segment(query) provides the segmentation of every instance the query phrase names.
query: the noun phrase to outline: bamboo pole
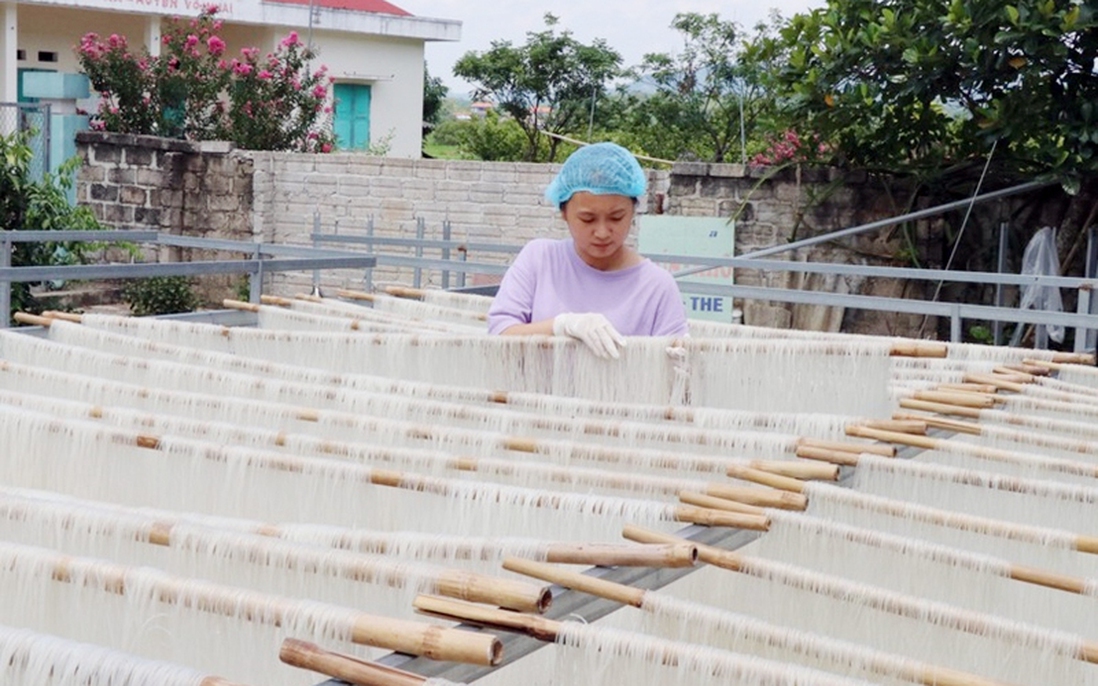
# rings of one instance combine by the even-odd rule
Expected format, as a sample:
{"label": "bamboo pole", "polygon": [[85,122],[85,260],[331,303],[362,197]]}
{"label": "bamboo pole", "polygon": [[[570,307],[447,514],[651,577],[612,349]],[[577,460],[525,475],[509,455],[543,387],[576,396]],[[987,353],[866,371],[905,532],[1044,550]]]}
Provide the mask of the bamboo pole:
{"label": "bamboo pole", "polygon": [[925,358],[946,358],[948,355],[948,346],[943,343],[930,342],[913,340],[907,340],[903,341],[893,341],[890,356]]}
{"label": "bamboo pole", "polygon": [[996,392],[997,388],[995,385],[972,382],[967,381],[959,383],[943,383],[937,384],[935,388],[940,391],[949,392],[955,391],[967,393],[992,394]]}
{"label": "bamboo pole", "polygon": [[42,326],[48,329],[53,320],[50,318],[22,312],[15,312],[12,316],[17,323],[33,326]]}
{"label": "bamboo pole", "polygon": [[881,431],[864,427],[848,426],[846,432],[856,436],[892,442],[928,450],[942,450],[952,446],[959,445],[961,454],[991,461],[1007,463],[1031,465],[1041,465],[1050,470],[1092,478],[1098,478],[1098,465],[1091,463],[1002,450],[979,445],[964,444],[952,444],[945,440],[899,433]]}
{"label": "bamboo pole", "polygon": [[[756,562],[735,553],[704,544],[698,544],[699,558],[702,562],[735,572],[753,574]],[[922,619],[926,610],[916,603],[899,599],[893,594],[889,593],[878,598],[867,599],[869,607],[892,614]],[[626,539],[644,543],[668,543],[683,539],[676,536],[648,530],[630,525],[622,533]],[[1060,586],[1069,585],[1077,580],[1066,581],[1062,576],[1048,574],[1033,574],[1033,570],[1019,569],[1020,580],[1036,583],[1044,581],[1041,585],[1062,590],[1071,590]],[[972,616],[971,612],[958,610],[958,616],[964,616],[963,620],[951,623],[951,628],[968,633],[986,634],[989,628],[984,621]],[[1076,659],[1098,664],[1098,643],[1083,641]],[[845,580],[837,580],[831,589],[825,588],[830,584],[821,578],[820,586],[812,591],[842,597]],[[767,564],[763,559],[757,563]]]}
{"label": "bamboo pole", "polygon": [[925,425],[958,433],[964,433],[972,435],[980,435],[983,431],[979,424],[948,419],[920,414],[896,412],[892,416],[901,421],[910,419],[923,422]]}
{"label": "bamboo pole", "polygon": [[53,319],[57,319],[73,323],[82,323],[82,315],[74,313],[59,311],[49,310],[43,312],[43,316]]}
{"label": "bamboo pole", "polygon": [[894,417],[890,420],[878,419],[862,420],[857,423],[873,428],[908,433],[925,435],[928,428],[927,422],[917,418],[905,420]]}
{"label": "bamboo pole", "polygon": [[1026,384],[1003,378],[999,375],[991,374],[986,374],[970,372],[965,374],[964,379],[989,385],[1001,390],[1005,390],[1017,393],[1024,393]]}
{"label": "bamboo pole", "polygon": [[752,460],[746,464],[750,468],[776,475],[804,481],[809,480],[836,481],[839,477],[839,469],[825,465],[801,462],[793,460]]}
{"label": "bamboo pole", "polygon": [[760,484],[780,490],[801,494],[804,490],[804,481],[737,465],[727,467],[726,473],[729,477]]}
{"label": "bamboo pole", "polygon": [[1059,351],[1052,354],[1052,361],[1055,363],[1061,363],[1094,366],[1096,363],[1095,355],[1091,353],[1083,353],[1063,352]]}
{"label": "bamboo pole", "polygon": [[834,450],[807,445],[797,446],[796,455],[801,458],[821,461],[839,466],[856,466],[858,462],[858,455],[850,452]]}
{"label": "bamboo pole", "polygon": [[357,290],[337,289],[336,294],[341,297],[356,300],[360,300],[372,302],[379,296]]}
{"label": "bamboo pole", "polygon": [[976,408],[964,407],[949,403],[925,401],[912,398],[899,398],[899,405],[901,408],[918,410],[941,414],[959,416],[974,419],[979,419],[981,410]]}
{"label": "bamboo pole", "polygon": [[277,295],[259,295],[259,302],[266,305],[277,305],[280,307],[293,307],[293,300],[288,297],[281,297]]}
{"label": "bamboo pole", "polygon": [[858,443],[846,441],[840,441],[809,438],[803,438],[798,441],[798,446],[803,445],[856,454],[869,453],[887,457],[894,457],[896,453],[895,447],[873,443]]}
{"label": "bamboo pole", "polygon": [[562,622],[538,616],[497,609],[483,606],[429,595],[420,594],[413,601],[413,607],[422,614],[454,622],[470,624],[496,630],[503,630],[523,633],[545,642],[555,642]]}
{"label": "bamboo pole", "polygon": [[711,484],[706,488],[705,495],[759,507],[770,507],[778,509],[795,510],[804,511],[807,506],[807,498],[802,494],[768,488],[760,488],[729,486],[722,484]]}
{"label": "bamboo pole", "polygon": [[359,686],[422,686],[428,678],[400,670],[360,659],[356,657],[325,650],[312,643],[292,638],[285,638],[279,652],[279,658],[285,664],[315,672]]}
{"label": "bamboo pole", "polygon": [[418,289],[400,286],[388,286],[384,288],[384,292],[389,295],[408,299],[423,300],[425,296],[423,289]]}
{"label": "bamboo pole", "polygon": [[245,311],[255,313],[260,312],[262,306],[258,304],[232,299],[225,299],[221,302],[224,308]]}
{"label": "bamboo pole", "polygon": [[723,527],[763,531],[769,527],[769,518],[735,512],[710,509],[688,505],[679,505],[674,508],[674,516],[676,521],[714,527]]}
{"label": "bamboo pole", "polygon": [[625,605],[636,607],[642,607],[645,592],[644,590],[600,579],[551,565],[517,557],[508,557],[503,560],[502,565],[505,570],[520,574],[568,588],[600,597]]}
{"label": "bamboo pole", "polygon": [[548,563],[606,566],[618,566],[663,568],[692,567],[697,559],[697,547],[691,543],[671,545],[622,545],[587,543],[570,544],[566,543],[555,543],[548,548],[546,559]]}
{"label": "bamboo pole", "polygon": [[1027,360],[1022,363],[1006,364],[1001,366],[1001,368],[1011,372],[1018,372],[1036,376],[1048,376],[1050,373],[1050,367],[1045,365],[1056,364],[1033,360]]}
{"label": "bamboo pole", "polygon": [[994,407],[996,399],[984,394],[971,393],[956,391],[943,391],[922,390],[914,392],[913,397],[918,400],[922,400],[945,403],[967,407],[981,408],[986,409]]}
{"label": "bamboo pole", "polygon": [[[489,666],[498,664],[502,656],[502,644],[493,636],[484,636],[424,623],[354,612],[350,630],[350,640],[358,644],[444,660]],[[307,611],[307,606],[295,599],[207,582],[197,585],[186,579],[164,575],[150,578],[146,581],[158,602],[195,608],[201,611],[247,621],[261,621],[281,627],[287,616],[298,616]],[[78,558],[58,553],[51,555],[52,580],[71,584],[80,578],[86,586],[94,585],[97,589],[124,596],[128,593],[127,581],[135,572],[133,567],[85,558]]]}
{"label": "bamboo pole", "polygon": [[766,512],[764,508],[757,507],[689,491],[681,491],[678,499],[685,504],[711,509],[761,516],[765,516]]}
{"label": "bamboo pole", "polygon": [[1019,383],[1032,383],[1038,379],[1036,375],[1003,366],[995,366],[992,371],[993,374],[1007,380]]}

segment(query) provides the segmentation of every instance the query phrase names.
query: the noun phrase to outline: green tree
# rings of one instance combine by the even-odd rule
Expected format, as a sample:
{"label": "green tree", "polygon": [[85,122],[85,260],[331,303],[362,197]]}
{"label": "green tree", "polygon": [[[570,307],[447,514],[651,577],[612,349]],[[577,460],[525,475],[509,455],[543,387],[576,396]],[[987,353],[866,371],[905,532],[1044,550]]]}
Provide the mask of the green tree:
{"label": "green tree", "polygon": [[911,172],[927,178],[981,164],[995,144],[994,170],[1025,175],[1052,173],[1069,178],[1095,171],[1098,159],[1098,77],[1094,74],[1098,51],[1098,24],[1095,5],[1071,0],[888,0],[830,0],[826,8],[794,17],[771,48],[787,57],[781,79],[790,117],[833,144],[841,162],[852,166]]}
{"label": "green tree", "polygon": [[491,49],[483,53],[468,52],[454,65],[454,74],[476,84],[475,97],[489,99],[516,122],[525,135],[527,141],[525,159],[529,161],[555,160],[560,146],[558,138],[549,137],[547,158],[541,155],[543,132],[558,134],[575,134],[586,130],[593,100],[606,91],[609,83],[620,74],[621,56],[599,38],[588,45],[575,40],[568,30],[557,32],[557,18],[551,14],[545,14],[546,31],[528,33],[527,43],[516,47],[508,41],[493,42]]}
{"label": "green tree", "polygon": [[424,69],[423,122],[423,136],[425,137],[441,122],[445,112],[445,105],[449,90],[440,77],[431,77],[425,62]]}
{"label": "green tree", "polygon": [[[656,91],[648,96],[635,97],[625,125],[644,142],[644,147],[655,155],[675,159],[687,152],[697,158],[718,162],[745,159],[749,142],[759,139],[758,129],[774,108],[767,86],[770,67],[766,53],[751,49],[752,41],[746,41],[736,22],[723,20],[716,14],[681,13],[675,16],[671,26],[682,35],[685,47],[677,54],[655,53],[647,55],[635,72],[642,84],[650,84]],[[756,28],[756,42],[768,35],[771,29],[763,23]]]}

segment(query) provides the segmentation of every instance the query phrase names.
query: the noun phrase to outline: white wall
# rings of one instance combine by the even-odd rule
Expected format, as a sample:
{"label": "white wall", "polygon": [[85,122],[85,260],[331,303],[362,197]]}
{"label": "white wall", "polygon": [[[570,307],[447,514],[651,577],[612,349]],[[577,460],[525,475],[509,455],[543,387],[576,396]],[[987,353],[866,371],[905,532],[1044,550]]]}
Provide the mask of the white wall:
{"label": "white wall", "polygon": [[[369,35],[314,27],[311,40],[321,53],[316,65],[325,64],[336,81],[369,84],[371,88],[371,141],[375,146],[389,136],[388,154],[395,157],[418,158],[421,154],[421,134],[424,44],[421,38]],[[26,50],[27,59],[17,65],[22,68],[38,67],[78,73],[79,66],[73,49],[85,33],[92,32],[105,36],[115,33],[122,35],[137,49],[143,47],[150,17],[145,15],[54,6],[18,4],[19,48]],[[239,23],[227,18],[223,31],[230,57],[237,55],[242,47],[257,47],[265,53],[274,49],[294,27],[282,25],[273,26]],[[456,23],[413,18],[412,24],[419,28],[434,26],[448,36],[457,33]],[[39,49],[58,52],[58,62],[39,64],[36,59]],[[321,17],[321,24],[332,26],[334,12]],[[297,30],[303,41],[308,39],[308,26]],[[81,102],[81,107],[94,112],[95,102]],[[0,16],[5,5],[0,2]]]}
{"label": "white wall", "polygon": [[17,66],[14,58],[16,53],[17,45],[16,37],[18,28],[18,17],[17,6],[13,3],[0,3],[0,57],[0,102],[15,102],[17,98]]}
{"label": "white wall", "polygon": [[393,157],[416,158],[421,156],[422,132],[421,128],[424,57],[424,46],[420,41],[379,38],[367,42],[348,34],[314,30],[313,35],[314,44],[320,49],[319,63],[327,65],[332,76],[339,82],[370,84],[371,88],[370,132],[372,145],[376,145],[391,135],[388,155]]}

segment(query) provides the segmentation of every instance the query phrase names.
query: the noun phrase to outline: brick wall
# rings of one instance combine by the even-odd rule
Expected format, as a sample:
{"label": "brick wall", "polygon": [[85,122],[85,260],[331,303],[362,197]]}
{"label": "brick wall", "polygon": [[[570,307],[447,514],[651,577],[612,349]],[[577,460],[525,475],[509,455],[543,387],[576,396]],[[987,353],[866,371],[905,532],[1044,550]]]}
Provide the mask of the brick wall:
{"label": "brick wall", "polygon": [[[518,245],[538,236],[559,237],[567,234],[558,212],[541,195],[559,165],[396,159],[352,153],[321,155],[230,150],[222,144],[200,144],[146,137],[84,132],[77,138],[85,161],[78,182],[79,197],[106,223],[125,228],[152,228],[173,233],[307,245],[312,231],[365,236],[372,221],[374,236],[414,238],[421,218],[427,239],[441,239],[444,222],[449,221],[453,240]],[[897,214],[882,190],[865,177],[840,177],[833,170],[788,168],[780,171],[732,164],[678,163],[669,171],[650,171],[650,192],[644,211],[689,216],[736,216],[737,254]],[[910,333],[919,326],[919,318],[758,302],[741,303],[746,323],[777,326],[886,333]],[[889,280],[826,279],[740,269],[735,273],[738,284],[804,288],[903,297],[911,285]],[[901,248],[899,237],[884,231],[836,245],[818,245],[805,254],[783,253],[772,258],[859,263],[887,263]],[[312,272],[273,274],[264,291],[288,296],[311,288]],[[365,276],[360,269],[324,272],[322,288],[363,288]],[[412,269],[390,267],[373,270],[373,285],[412,283]],[[208,295],[211,301],[234,296],[239,284],[223,278]],[[468,261],[507,264],[509,255],[470,252]],[[422,286],[442,286],[441,272],[425,271]],[[469,284],[492,281],[491,277],[470,277]],[[427,250],[424,256],[439,257],[438,251]]]}
{"label": "brick wall", "polygon": [[[310,156],[287,153],[250,153],[255,165],[255,230],[264,240],[305,245],[318,222],[322,232],[364,236],[372,219],[374,235],[389,237],[416,237],[418,219],[424,220],[426,238],[441,239],[444,222],[449,221],[452,239],[472,242],[522,244],[535,237],[563,237],[567,233],[558,211],[543,200],[543,192],[560,165],[522,163],[394,159],[349,153]],[[374,285],[412,283],[412,269],[390,267],[373,270]],[[325,275],[328,285],[347,288],[362,288],[363,273],[335,272]],[[301,291],[311,284],[311,274],[289,274],[276,278],[278,290]],[[652,198],[667,192],[668,172],[649,173]],[[470,262],[508,263],[508,255],[470,252],[467,257]],[[442,286],[442,273],[428,270],[423,275],[423,286]],[[493,281],[489,276],[470,277],[468,283]],[[425,252],[427,257],[440,257],[438,250]]]}

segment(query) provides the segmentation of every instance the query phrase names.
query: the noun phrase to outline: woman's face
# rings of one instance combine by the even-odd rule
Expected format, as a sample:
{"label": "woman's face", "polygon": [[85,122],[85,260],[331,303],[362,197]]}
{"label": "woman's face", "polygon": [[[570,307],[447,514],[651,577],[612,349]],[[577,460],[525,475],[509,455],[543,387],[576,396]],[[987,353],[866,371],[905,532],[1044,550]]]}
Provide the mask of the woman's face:
{"label": "woman's face", "polygon": [[630,253],[623,247],[634,217],[634,199],[621,195],[598,195],[583,191],[574,194],[562,208],[562,215],[571,233],[577,253],[583,261],[593,268],[605,271],[617,269],[626,265]]}

